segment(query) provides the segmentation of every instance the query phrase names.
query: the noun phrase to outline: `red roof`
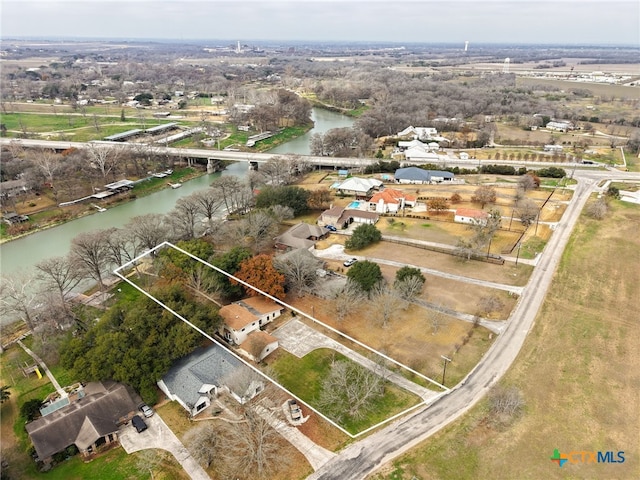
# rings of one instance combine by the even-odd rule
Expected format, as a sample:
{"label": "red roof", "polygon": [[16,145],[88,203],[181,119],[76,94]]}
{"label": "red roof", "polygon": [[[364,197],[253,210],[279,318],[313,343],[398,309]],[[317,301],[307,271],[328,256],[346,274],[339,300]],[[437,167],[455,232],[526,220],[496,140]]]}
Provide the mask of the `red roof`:
{"label": "red roof", "polygon": [[488,218],[488,213],[484,211],[480,210],[465,208],[458,208],[455,212],[455,216],[461,216],[475,218]]}
{"label": "red roof", "polygon": [[381,198],[386,204],[395,203],[400,203],[400,199],[404,198],[407,201],[415,201],[416,197],[412,195],[406,194],[402,191],[390,188],[387,188],[382,191],[375,193],[369,201],[369,202],[374,203],[378,203]]}

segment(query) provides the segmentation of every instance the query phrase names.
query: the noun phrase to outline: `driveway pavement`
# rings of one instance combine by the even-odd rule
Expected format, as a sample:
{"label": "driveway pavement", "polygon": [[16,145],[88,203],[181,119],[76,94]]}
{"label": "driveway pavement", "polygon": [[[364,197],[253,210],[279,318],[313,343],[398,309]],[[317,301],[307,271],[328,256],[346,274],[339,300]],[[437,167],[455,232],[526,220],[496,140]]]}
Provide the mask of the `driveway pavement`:
{"label": "driveway pavement", "polygon": [[181,442],[169,428],[157,413],[151,417],[144,419],[149,428],[139,434],[131,423],[122,426],[119,432],[119,437],[120,443],[124,449],[129,454],[137,451],[154,448],[166,450],[172,454],[180,464],[192,480],[210,480],[209,476],[196,460],[191,455]]}
{"label": "driveway pavement", "polygon": [[[377,363],[362,355],[346,347],[338,342],[308,326],[296,319],[292,319],[271,333],[279,340],[279,346],[300,358],[312,351],[319,348],[329,348],[342,354],[364,367],[374,371],[380,371],[380,367]],[[402,376],[383,367],[382,372],[387,380],[411,392],[428,402],[436,398],[440,393],[418,385]]]}

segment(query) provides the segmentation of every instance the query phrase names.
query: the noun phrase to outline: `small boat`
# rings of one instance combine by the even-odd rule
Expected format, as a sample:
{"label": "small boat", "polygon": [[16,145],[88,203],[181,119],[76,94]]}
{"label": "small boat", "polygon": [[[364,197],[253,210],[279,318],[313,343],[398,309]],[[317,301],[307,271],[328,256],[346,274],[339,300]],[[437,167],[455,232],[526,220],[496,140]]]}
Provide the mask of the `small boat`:
{"label": "small boat", "polygon": [[103,212],[107,210],[107,209],[94,204],[91,205],[99,211],[99,212]]}
{"label": "small boat", "polygon": [[177,183],[173,184],[169,183],[169,185],[170,185],[172,189],[176,189],[181,187],[182,185],[181,183]]}

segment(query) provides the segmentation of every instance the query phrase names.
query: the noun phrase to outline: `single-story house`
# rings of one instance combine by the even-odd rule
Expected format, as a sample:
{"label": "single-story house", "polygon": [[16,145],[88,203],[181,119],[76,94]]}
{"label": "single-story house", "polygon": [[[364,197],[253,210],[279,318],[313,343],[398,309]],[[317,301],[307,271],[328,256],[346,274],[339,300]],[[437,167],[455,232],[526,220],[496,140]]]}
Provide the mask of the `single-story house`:
{"label": "single-story house", "polygon": [[21,215],[14,212],[10,212],[2,215],[2,219],[5,224],[12,225],[26,222],[30,219],[28,215]]}
{"label": "single-story house", "polygon": [[415,196],[393,188],[387,188],[382,191],[375,194],[369,200],[369,210],[374,211],[381,214],[390,213],[394,214],[401,210],[407,206],[412,207],[416,205],[416,198]]}
{"label": "single-story house", "polygon": [[303,248],[309,248],[313,246],[317,240],[325,237],[328,232],[320,226],[304,223],[298,223],[290,228],[282,234],[275,238],[275,247],[281,250],[285,250]]}
{"label": "single-story house", "polygon": [[85,457],[117,441],[119,427],[131,419],[136,412],[141,398],[128,386],[111,381],[102,382],[92,382],[83,387],[83,395],[79,395],[69,404],[29,423],[25,427],[40,461],[50,463],[54,454],[61,452],[74,444],[80,453]]}
{"label": "single-story house", "polygon": [[549,130],[566,132],[572,130],[575,128],[572,122],[566,121],[551,121],[546,124],[546,128]]}
{"label": "single-story house", "polygon": [[415,184],[436,183],[452,181],[454,177],[454,174],[450,172],[433,170],[427,170],[416,167],[407,167],[403,168],[397,169],[394,175],[395,181],[402,184]]}
{"label": "single-story house", "polygon": [[248,335],[246,340],[240,345],[240,351],[256,363],[261,361],[278,348],[279,344],[277,338],[267,332],[259,330],[255,330]]}
{"label": "single-story house", "polygon": [[170,400],[176,401],[193,416],[201,412],[209,406],[213,398],[225,392],[229,393],[240,403],[245,403],[258,394],[264,389],[264,385],[261,381],[253,380],[245,382],[240,381],[249,376],[250,369],[223,347],[219,345],[199,348],[190,354],[177,361],[166,375],[158,383],[159,388],[165,393]]}
{"label": "single-story house", "polygon": [[352,223],[364,223],[375,224],[379,220],[379,216],[377,213],[370,211],[355,209],[346,209],[342,207],[333,207],[322,213],[318,220],[318,224],[322,226],[327,225],[332,225],[338,228],[345,228]]}
{"label": "single-story house", "polygon": [[25,193],[31,188],[27,188],[27,182],[23,179],[16,180],[12,180],[0,182],[0,195],[4,198],[12,197],[21,194]]}
{"label": "single-story house", "polygon": [[260,296],[246,298],[237,302],[221,307],[219,313],[223,320],[223,323],[220,329],[220,334],[228,341],[240,346],[247,340],[248,335],[252,332],[260,330],[261,327],[271,322],[282,314],[285,308],[267,298]]}
{"label": "single-story house", "polygon": [[369,178],[351,177],[346,180],[335,187],[338,192],[347,195],[354,195],[358,197],[370,197],[373,191],[380,189],[383,185],[383,181],[373,178]]}
{"label": "single-story house", "polygon": [[560,145],[544,145],[544,151],[547,152],[558,153],[562,153],[563,151],[563,147]]}
{"label": "single-story house", "polygon": [[465,208],[458,208],[455,212],[454,221],[459,223],[472,224],[480,224],[485,225],[488,219],[488,213],[484,211],[480,210]]}
{"label": "single-story house", "polygon": [[406,160],[410,162],[438,163],[439,159],[438,155],[432,151],[428,146],[415,146],[408,149],[404,152]]}
{"label": "single-story house", "polygon": [[462,160],[468,160],[469,158],[469,154],[466,152],[460,152],[459,154],[459,158]]}
{"label": "single-story house", "polygon": [[429,139],[438,135],[437,129],[432,127],[417,127],[409,126],[402,131],[397,133],[397,136],[402,138],[405,137],[409,137],[413,139],[421,139],[425,140]]}

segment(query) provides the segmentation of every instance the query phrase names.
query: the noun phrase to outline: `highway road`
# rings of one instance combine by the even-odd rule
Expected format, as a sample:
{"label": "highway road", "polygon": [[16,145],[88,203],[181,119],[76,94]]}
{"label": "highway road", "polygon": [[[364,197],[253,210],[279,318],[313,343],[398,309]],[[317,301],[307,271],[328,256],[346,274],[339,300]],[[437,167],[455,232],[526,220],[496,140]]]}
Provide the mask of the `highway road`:
{"label": "highway road", "polygon": [[640,174],[623,172],[596,171],[576,173],[577,184],[574,195],[562,219],[546,247],[504,331],[477,365],[462,382],[451,390],[443,393],[431,404],[407,417],[400,419],[374,434],[347,447],[308,478],[310,480],[362,480],[395,458],[409,450],[461,416],[475,405],[506,372],[515,360],[533,324],[551,283],[562,254],[580,214],[590,195],[598,186],[598,182],[608,179],[635,181],[640,183]]}

